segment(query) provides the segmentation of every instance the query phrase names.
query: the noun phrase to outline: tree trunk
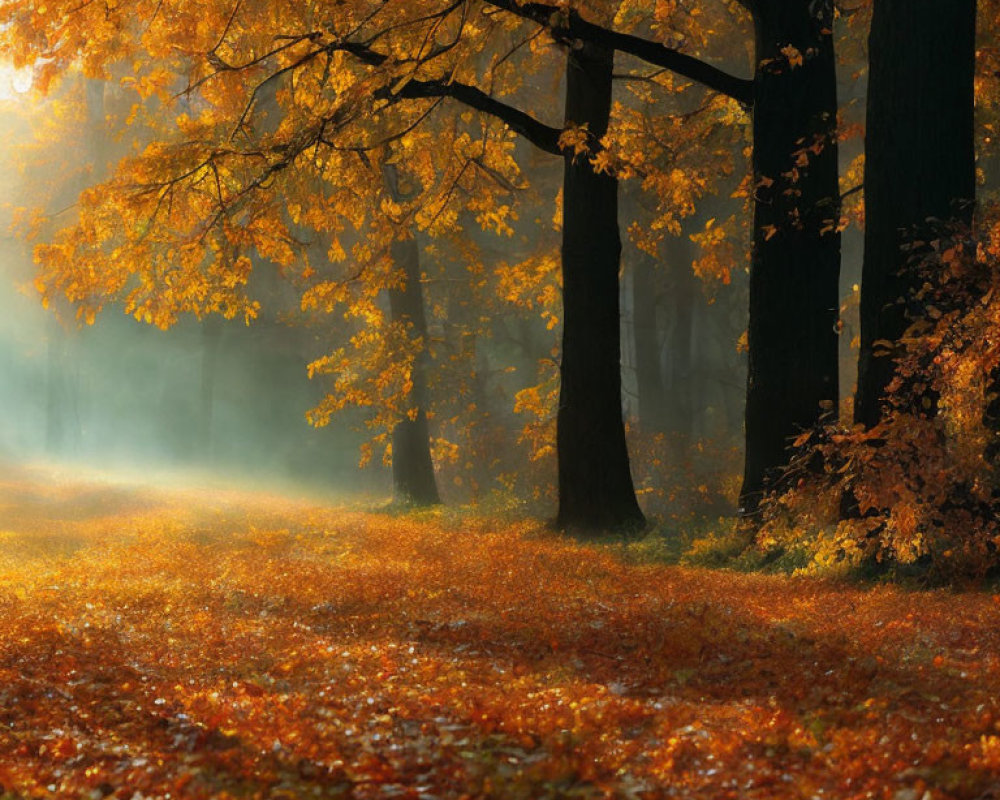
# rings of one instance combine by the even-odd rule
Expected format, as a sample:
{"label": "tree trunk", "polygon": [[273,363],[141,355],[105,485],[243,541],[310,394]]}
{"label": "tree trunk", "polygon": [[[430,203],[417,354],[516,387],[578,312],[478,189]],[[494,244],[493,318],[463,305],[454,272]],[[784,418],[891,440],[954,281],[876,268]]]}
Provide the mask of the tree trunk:
{"label": "tree trunk", "polygon": [[832,34],[833,0],[759,0],[751,4],[756,29],[756,61],[754,121],[755,206],[748,331],[749,359],[745,427],[746,447],[744,482],[740,494],[741,515],[753,516],[765,491],[774,487],[788,459],[789,439],[820,421],[823,413],[836,414],[839,392],[837,331],[840,258],[836,67]]}
{"label": "tree trunk", "polygon": [[[622,419],[619,287],[621,244],[618,225],[618,182],[612,175],[595,173],[588,159],[566,154],[564,177],[564,217],[562,253],[564,320],[557,434],[559,503],[557,526],[581,530],[616,530],[641,527],[645,520],[635,497]],[[611,110],[613,52],[589,44],[569,51],[567,68],[566,123],[587,124],[592,143],[597,143],[607,130]]]}
{"label": "tree trunk", "polygon": [[865,208],[866,217],[860,312],[861,342],[855,421],[870,427],[879,422],[895,367],[892,357],[875,356],[875,341],[898,342],[909,325],[906,305],[923,280],[907,265],[915,252],[903,248],[910,242],[932,240],[943,222],[971,223],[975,196],[974,107],[975,34],[976,0],[951,0],[947,3],[907,0],[875,0],[869,44],[870,61],[866,132]]}
{"label": "tree trunk", "polygon": [[[391,247],[391,256],[396,268],[402,272],[404,283],[401,288],[388,290],[391,320],[405,325],[411,338],[421,338],[423,346],[413,363],[411,378],[412,387],[404,405],[412,413],[394,426],[392,433],[392,468],[394,495],[396,502],[420,506],[436,505],[441,502],[436,482],[430,450],[428,423],[426,414],[427,396],[426,374],[428,358],[428,335],[421,279],[418,243],[413,235],[407,238],[395,240]],[[386,180],[391,193],[399,200],[398,179],[394,166],[386,166]]]}
{"label": "tree trunk", "polygon": [[667,412],[667,430],[673,434],[675,453],[678,457],[686,458],[686,451],[694,431],[694,368],[692,357],[695,306],[701,301],[700,288],[692,267],[693,253],[688,235],[685,231],[680,237],[666,240],[666,253],[668,263],[670,302],[668,306],[671,320],[669,327],[669,367],[666,372]]}
{"label": "tree trunk", "polygon": [[639,424],[642,432],[648,435],[663,432],[666,428],[669,409],[661,358],[660,338],[657,322],[657,286],[655,262],[647,253],[635,251],[632,272],[632,333],[634,349],[636,386]]}

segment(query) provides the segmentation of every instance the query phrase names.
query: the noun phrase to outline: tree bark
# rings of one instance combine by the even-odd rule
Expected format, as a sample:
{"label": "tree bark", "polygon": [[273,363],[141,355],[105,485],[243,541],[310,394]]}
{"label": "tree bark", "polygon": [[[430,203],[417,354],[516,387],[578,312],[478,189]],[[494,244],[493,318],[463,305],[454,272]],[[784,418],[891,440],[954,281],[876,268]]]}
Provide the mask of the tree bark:
{"label": "tree bark", "polygon": [[835,414],[839,397],[837,321],[838,317],[840,257],[836,66],[832,34],[833,0],[760,0],[749,4],[755,20],[757,64],[754,91],[754,145],[755,205],[748,330],[749,359],[745,427],[746,450],[744,480],[740,495],[741,514],[752,520],[764,492],[776,484],[788,459],[789,439],[818,422],[824,413]]}
{"label": "tree bark", "polygon": [[662,367],[660,339],[657,321],[657,286],[655,262],[647,253],[635,251],[632,271],[632,333],[634,349],[636,386],[639,426],[644,434],[660,433],[666,429],[669,412],[664,372]]}
{"label": "tree bark", "polygon": [[[398,422],[392,430],[392,472],[395,501],[406,504],[421,506],[437,505],[441,502],[436,482],[430,448],[428,422],[426,414],[427,392],[428,333],[424,305],[418,244],[414,235],[395,240],[391,247],[392,261],[403,276],[403,286],[388,290],[391,321],[404,324],[412,338],[421,338],[423,346],[413,363],[411,378],[412,387],[403,405],[411,411],[411,415]],[[385,173],[390,192],[399,200],[398,179],[394,166],[386,166]]]}
{"label": "tree bark", "polygon": [[[617,530],[641,527],[645,521],[634,492],[622,418],[619,286],[621,243],[618,225],[618,182],[611,174],[596,174],[587,157],[564,156],[564,210],[562,255],[564,320],[562,344],[561,383],[557,425],[559,507],[557,521],[559,527],[586,531]],[[568,52],[565,123],[587,126],[592,143],[596,144],[607,131],[611,107],[614,52],[601,47],[582,43]]]}
{"label": "tree bark", "polygon": [[686,231],[679,237],[667,240],[666,250],[670,297],[668,306],[670,317],[668,345],[669,353],[669,366],[665,373],[667,401],[667,430],[673,435],[676,456],[686,458],[686,450],[694,432],[695,406],[693,350],[694,316],[696,305],[701,301],[698,280],[693,271],[693,254],[690,241]]}
{"label": "tree bark", "polygon": [[898,342],[911,322],[906,309],[922,280],[908,264],[915,254],[908,244],[934,239],[942,223],[971,223],[975,196],[974,95],[976,0],[952,0],[947,3],[931,3],[926,0],[875,0],[869,44],[870,61],[866,133],[865,207],[866,220],[860,308],[861,342],[855,421],[870,427],[880,421],[895,366],[893,358],[875,355],[877,341]]}

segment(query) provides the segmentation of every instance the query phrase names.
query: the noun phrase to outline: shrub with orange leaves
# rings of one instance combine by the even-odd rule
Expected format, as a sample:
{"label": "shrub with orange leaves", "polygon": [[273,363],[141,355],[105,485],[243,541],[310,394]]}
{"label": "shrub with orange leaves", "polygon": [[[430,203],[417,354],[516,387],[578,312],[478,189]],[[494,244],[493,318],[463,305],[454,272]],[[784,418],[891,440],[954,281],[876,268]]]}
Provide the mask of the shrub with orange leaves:
{"label": "shrub with orange leaves", "polygon": [[757,546],[766,549],[803,548],[815,568],[913,565],[933,581],[980,579],[1000,569],[1000,413],[1000,225],[994,210],[985,215],[978,237],[965,230],[944,230],[935,241],[913,243],[911,267],[924,277],[923,286],[906,301],[912,324],[900,343],[883,342],[883,357],[895,358],[896,370],[883,419],[872,429],[832,427],[803,433],[795,443],[797,450],[786,483],[792,488],[768,502]]}

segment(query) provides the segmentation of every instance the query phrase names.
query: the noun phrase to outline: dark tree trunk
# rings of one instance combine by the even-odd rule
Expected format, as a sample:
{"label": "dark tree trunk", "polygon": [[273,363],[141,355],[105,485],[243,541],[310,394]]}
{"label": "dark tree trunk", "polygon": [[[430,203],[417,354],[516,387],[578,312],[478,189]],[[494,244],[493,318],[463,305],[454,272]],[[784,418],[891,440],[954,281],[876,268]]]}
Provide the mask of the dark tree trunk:
{"label": "dark tree trunk", "polygon": [[824,413],[835,414],[839,397],[837,321],[838,317],[840,257],[836,66],[832,34],[833,0],[758,0],[750,4],[756,29],[756,60],[754,130],[755,207],[748,332],[749,358],[745,428],[746,450],[744,480],[740,498],[742,515],[754,515],[763,493],[776,482],[787,462],[790,438],[817,423]]}
{"label": "dark tree trunk", "polygon": [[[421,506],[435,505],[441,502],[436,482],[430,450],[428,423],[426,414],[427,396],[426,374],[428,358],[427,344],[428,336],[421,279],[418,244],[414,236],[392,242],[391,253],[393,263],[402,274],[404,282],[401,288],[388,290],[392,321],[405,324],[411,338],[420,338],[423,342],[423,348],[414,361],[411,377],[412,389],[403,406],[411,410],[411,415],[397,423],[392,432],[392,468],[394,495],[397,502]],[[392,194],[399,198],[397,174],[394,167],[386,167],[386,179]]]}
{"label": "dark tree trunk", "polygon": [[[587,159],[566,154],[564,178],[564,219],[562,252],[564,319],[560,396],[557,423],[559,509],[557,519],[558,527],[585,530],[614,530],[640,527],[645,523],[634,492],[622,418],[619,287],[621,244],[618,225],[618,182],[612,175],[595,173]],[[611,108],[613,52],[589,44],[569,51],[567,68],[566,123],[586,124],[594,144],[607,132]]]}
{"label": "dark tree trunk", "polygon": [[637,250],[633,264],[632,277],[632,330],[635,358],[636,390],[638,398],[639,425],[643,433],[650,434],[666,430],[669,409],[662,365],[660,339],[657,321],[657,307],[658,291],[655,261],[646,253]]}
{"label": "dark tree trunk", "polygon": [[685,233],[680,238],[668,240],[666,250],[668,262],[669,284],[670,333],[667,344],[669,351],[668,367],[665,372],[667,399],[667,429],[672,433],[678,457],[686,457],[686,448],[694,431],[694,394],[692,352],[695,308],[700,292],[692,267],[693,257],[690,240]]}
{"label": "dark tree trunk", "polygon": [[898,342],[910,323],[906,308],[913,292],[923,282],[907,264],[915,252],[904,248],[909,242],[933,240],[943,221],[971,222],[975,195],[974,110],[975,30],[976,0],[951,0],[945,4],[911,0],[875,0],[869,46],[869,80],[867,114],[865,188],[866,221],[861,303],[861,345],[855,421],[871,427],[880,420],[895,365],[891,357],[875,356],[875,341]]}

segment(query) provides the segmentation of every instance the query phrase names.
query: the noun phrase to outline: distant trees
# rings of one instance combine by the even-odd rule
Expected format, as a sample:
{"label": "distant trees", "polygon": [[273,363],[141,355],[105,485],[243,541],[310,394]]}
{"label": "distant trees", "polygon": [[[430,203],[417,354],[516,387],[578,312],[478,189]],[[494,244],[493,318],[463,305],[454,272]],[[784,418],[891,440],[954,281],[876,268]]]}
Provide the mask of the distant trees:
{"label": "distant trees", "polygon": [[[667,391],[666,379],[662,365],[662,358],[657,321],[658,291],[655,260],[648,254],[637,250],[632,265],[632,310],[638,416],[642,430],[646,435],[665,430],[670,415],[672,394]],[[676,322],[681,328],[673,349],[682,356],[690,353],[690,318],[685,326],[681,321]],[[676,264],[676,271],[690,272],[690,264]]]}
{"label": "distant trees", "polygon": [[[619,181],[631,178],[677,213],[659,227],[679,234],[701,188],[668,178],[688,140],[666,143],[657,159],[629,152],[645,132],[616,125],[615,66],[625,56],[668,73],[626,76],[660,91],[681,80],[694,82],[727,101],[703,103],[720,125],[740,126],[752,112],[752,179],[744,186],[753,210],[747,345],[749,350],[742,513],[753,522],[763,494],[778,488],[793,437],[837,413],[841,202],[838,161],[837,94],[833,0],[740,0],[754,27],[754,77],[747,80],[680,49],[689,45],[669,33],[671,14],[651,18],[643,5],[625,1],[615,8],[512,0],[346,1],[333,11],[310,2],[257,8],[222,2],[195,7],[175,0],[136,0],[110,9],[55,0],[42,16],[22,0],[0,3],[1,34],[18,58],[38,61],[41,76],[82,65],[93,74],[105,74],[122,59],[135,58],[139,71],[128,79],[146,120],[168,107],[178,115],[150,127],[152,144],[124,164],[102,192],[84,192],[79,223],[39,250],[45,291],[61,291],[92,315],[108,300],[120,301],[139,318],[165,328],[186,312],[253,319],[259,307],[247,288],[252,252],[302,291],[305,306],[325,310],[348,306],[374,359],[399,358],[397,370],[384,369],[365,393],[347,350],[315,363],[314,372],[334,375],[334,398],[315,417],[384,393],[397,493],[417,502],[437,502],[428,421],[428,327],[416,230],[450,237],[467,218],[508,236],[516,211],[495,190],[521,178],[513,136],[562,161],[562,336],[557,432],[560,527],[605,530],[639,527],[645,522],[633,488],[622,413],[619,275],[621,256]],[[902,246],[932,234],[928,219],[970,219],[975,174],[971,145],[975,2],[964,0],[933,12],[894,0],[876,0],[871,39],[866,232],[858,420],[873,425],[892,373],[891,361],[874,357],[877,341],[899,342],[908,321],[903,304],[916,287]],[[655,348],[636,348],[641,415],[662,420],[669,404]],[[633,281],[635,325],[656,326],[649,271],[659,242],[650,235]],[[391,177],[396,163],[414,175],[419,191],[403,198]],[[308,255],[310,230],[330,244],[322,259]],[[557,85],[563,91],[561,120],[547,108]],[[539,87],[565,61],[565,83]],[[710,32],[696,25],[692,39],[710,43]]]}
{"label": "distant trees", "polygon": [[[440,500],[431,455],[427,416],[427,386],[428,334],[418,244],[412,231],[404,228],[390,246],[392,263],[399,273],[396,279],[399,283],[388,290],[391,318],[392,323],[403,328],[403,335],[418,340],[419,351],[414,357],[410,373],[409,388],[402,399],[403,414],[392,430],[391,447],[393,483],[395,498],[398,502],[422,506],[439,504]],[[398,202],[403,199],[396,164],[387,164],[383,169],[389,194]]]}

